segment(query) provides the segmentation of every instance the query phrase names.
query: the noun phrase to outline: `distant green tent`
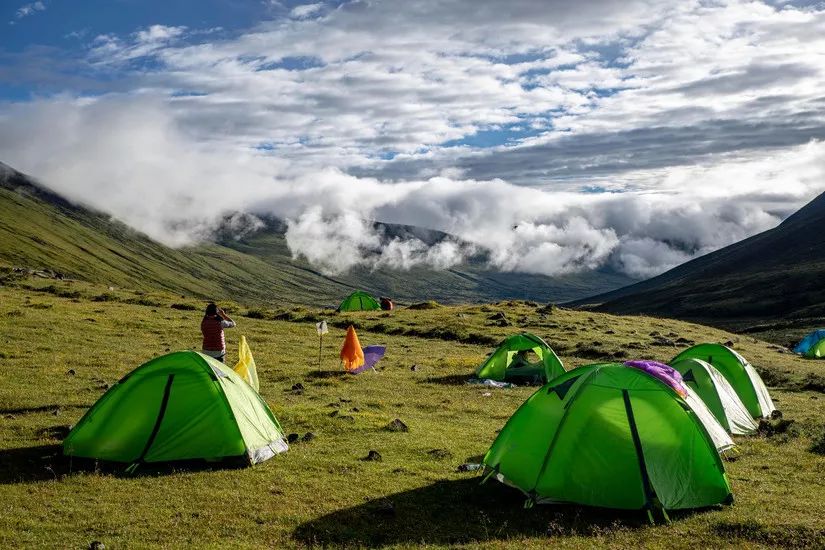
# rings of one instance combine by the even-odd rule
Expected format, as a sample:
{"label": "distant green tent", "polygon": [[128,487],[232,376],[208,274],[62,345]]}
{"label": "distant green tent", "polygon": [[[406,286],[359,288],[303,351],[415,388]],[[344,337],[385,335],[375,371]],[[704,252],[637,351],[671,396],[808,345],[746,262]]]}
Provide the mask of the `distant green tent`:
{"label": "distant green tent", "polygon": [[722,426],[730,433],[737,435],[745,435],[753,433],[757,430],[758,426],[726,378],[712,365],[700,359],[690,358],[675,362],[671,366],[681,374],[683,383],[695,391]]}
{"label": "distant green tent", "polygon": [[719,454],[709,433],[697,414],[670,386],[641,370],[617,364],[600,364],[576,368],[556,378],[533,394],[511,417],[483,459],[484,466],[501,481],[516,487],[528,495],[528,502],[562,502],[609,508],[647,510],[649,514],[658,509],[672,510],[703,507],[732,501],[731,492]]}
{"label": "distant green tent", "polygon": [[381,305],[376,299],[369,294],[361,290],[357,290],[344,299],[338,307],[338,311],[344,312],[359,311],[368,311],[381,310]]}
{"label": "distant green tent", "polygon": [[[476,369],[475,376],[481,379],[490,379],[500,381],[544,383],[564,373],[564,368],[560,360],[547,343],[539,337],[530,333],[523,332],[509,337],[502,341],[498,348]],[[534,353],[537,361],[531,362],[526,355],[528,351]]]}
{"label": "distant green tent", "polygon": [[730,348],[720,344],[704,343],[690,347],[679,354],[668,363],[672,365],[682,360],[691,358],[700,359],[714,366],[727,380],[733,388],[753,418],[769,417],[775,409],[773,402],[763,381],[752,365],[742,356]]}
{"label": "distant green tent", "polygon": [[63,444],[65,455],[136,464],[195,459],[217,460],[232,457],[241,457],[250,464],[261,462],[288,448],[278,421],[258,393],[228,366],[198,352],[182,351],[155,358],[134,370],[109,389],[92,407],[69,433]]}

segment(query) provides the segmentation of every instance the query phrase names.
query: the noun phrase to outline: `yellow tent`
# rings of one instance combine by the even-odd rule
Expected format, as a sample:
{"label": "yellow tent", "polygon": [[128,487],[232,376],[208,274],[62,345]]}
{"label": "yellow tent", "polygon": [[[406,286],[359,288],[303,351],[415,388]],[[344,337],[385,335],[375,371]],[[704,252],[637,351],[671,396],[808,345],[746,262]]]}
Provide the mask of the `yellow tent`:
{"label": "yellow tent", "polygon": [[239,346],[239,360],[233,370],[257,391],[259,391],[259,381],[256,369],[256,365],[250,349],[246,340],[245,336],[241,336]]}

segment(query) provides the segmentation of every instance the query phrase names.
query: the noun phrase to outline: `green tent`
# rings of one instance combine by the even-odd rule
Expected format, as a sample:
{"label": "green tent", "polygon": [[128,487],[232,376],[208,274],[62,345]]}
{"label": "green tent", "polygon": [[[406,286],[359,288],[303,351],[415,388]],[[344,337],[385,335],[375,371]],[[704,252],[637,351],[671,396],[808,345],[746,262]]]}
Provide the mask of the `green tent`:
{"label": "green tent", "polygon": [[373,297],[369,294],[361,290],[357,290],[344,299],[338,307],[338,311],[344,312],[359,311],[372,311],[381,309],[380,303]]}
{"label": "green tent", "polygon": [[[528,382],[539,382],[544,383],[564,373],[564,368],[560,360],[544,340],[530,333],[524,332],[509,337],[502,341],[498,348],[476,369],[475,376],[481,379],[490,379],[499,381]],[[523,356],[531,350],[539,360],[531,363]]]}
{"label": "green tent", "polygon": [[716,368],[727,380],[733,388],[753,418],[768,417],[776,409],[762,379],[750,363],[735,351],[722,344],[704,343],[696,345],[685,350],[670,361],[671,365],[684,359],[694,358],[703,360]]}
{"label": "green tent", "polygon": [[825,358],[825,338],[822,338],[809,348],[807,352],[803,353],[805,357],[813,359],[818,359]]}
{"label": "green tent", "polygon": [[288,449],[279,424],[267,405],[255,390],[229,367],[203,354],[192,351],[181,351],[155,358],[134,370],[109,389],[80,420],[64,441],[64,451],[66,455],[134,464],[194,459],[215,460],[232,457],[243,457],[251,464],[261,462]]}
{"label": "green tent", "polygon": [[725,377],[715,367],[700,359],[691,358],[678,361],[670,365],[682,375],[683,383],[695,391],[722,426],[730,433],[737,435],[745,435],[754,433],[758,427],[745,406]]}
{"label": "green tent", "polygon": [[501,481],[514,486],[528,495],[528,502],[563,502],[618,509],[670,510],[703,507],[732,501],[731,492],[720,457],[708,432],[693,409],[670,386],[643,371],[618,364],[598,364],[576,368],[556,378],[533,394],[511,417],[483,459],[484,465]]}

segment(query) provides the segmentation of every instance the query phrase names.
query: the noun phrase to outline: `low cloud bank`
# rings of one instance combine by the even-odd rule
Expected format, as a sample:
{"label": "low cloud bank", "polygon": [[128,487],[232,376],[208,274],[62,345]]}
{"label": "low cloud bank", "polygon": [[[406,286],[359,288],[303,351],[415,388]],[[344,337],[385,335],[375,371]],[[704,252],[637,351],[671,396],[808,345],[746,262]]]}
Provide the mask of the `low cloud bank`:
{"label": "low cloud bank", "polygon": [[[287,221],[286,239],[294,257],[303,257],[328,274],[342,273],[354,267],[408,269],[419,264],[445,270],[484,250],[493,269],[555,275],[606,267],[640,278],[652,276],[692,258],[770,228],[823,190],[825,145],[816,141],[756,157],[713,157],[701,165],[625,173],[610,193],[578,193],[568,180],[560,188],[516,186],[501,180],[473,180],[454,175],[412,181],[392,182],[351,176],[337,169],[299,171],[287,161],[252,149],[232,149],[196,140],[180,127],[166,103],[149,97],[110,97],[89,100],[66,98],[7,106],[0,111],[0,160],[34,176],[72,200],[95,207],[171,246],[184,246],[209,238],[221,220],[235,212],[274,215]],[[456,236],[433,243],[413,236],[387,238],[372,220],[435,229]],[[236,217],[236,233],[257,229],[254,218]]]}

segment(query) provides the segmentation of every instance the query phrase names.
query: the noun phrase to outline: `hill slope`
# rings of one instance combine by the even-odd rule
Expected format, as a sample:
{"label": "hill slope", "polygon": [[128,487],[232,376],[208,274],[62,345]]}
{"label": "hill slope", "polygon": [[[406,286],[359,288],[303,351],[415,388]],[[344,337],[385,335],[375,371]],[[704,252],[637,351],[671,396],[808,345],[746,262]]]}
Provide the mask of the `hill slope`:
{"label": "hill slope", "polygon": [[789,317],[812,318],[825,315],[825,194],[822,194],[775,228],[686,263],[654,278],[614,291],[576,302],[576,306],[590,304],[593,309],[618,313],[643,313],[704,321],[720,325],[743,326],[749,323],[785,319]]}
{"label": "hill slope", "polygon": [[[22,174],[0,163],[0,264],[52,270],[73,278],[138,289],[158,289],[216,299],[229,298],[241,301],[271,301],[312,304],[334,304],[356,287],[404,301],[438,300],[448,302],[473,302],[515,298],[545,301],[563,301],[622,286],[630,280],[625,276],[611,273],[593,272],[559,278],[520,274],[491,272],[482,265],[472,264],[445,271],[417,268],[407,271],[383,269],[379,271],[356,270],[342,277],[326,277],[305,261],[293,260],[288,249],[281,224],[273,221],[263,230],[240,241],[226,237],[215,243],[177,249],[167,247],[101,213],[73,204]],[[413,233],[431,239],[443,238],[443,234],[399,226],[386,226],[390,236]]]}

